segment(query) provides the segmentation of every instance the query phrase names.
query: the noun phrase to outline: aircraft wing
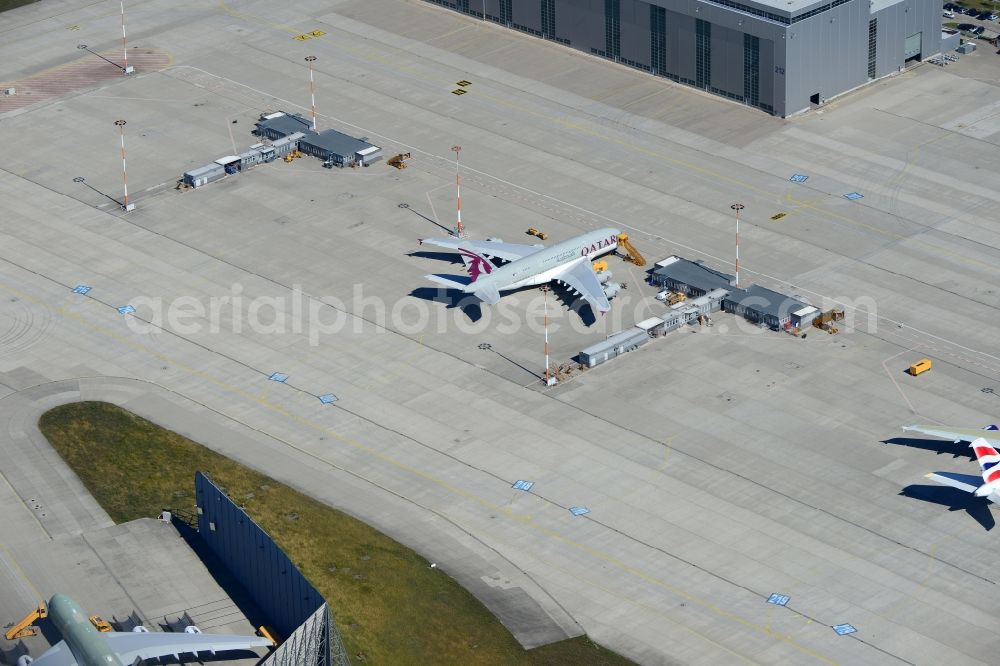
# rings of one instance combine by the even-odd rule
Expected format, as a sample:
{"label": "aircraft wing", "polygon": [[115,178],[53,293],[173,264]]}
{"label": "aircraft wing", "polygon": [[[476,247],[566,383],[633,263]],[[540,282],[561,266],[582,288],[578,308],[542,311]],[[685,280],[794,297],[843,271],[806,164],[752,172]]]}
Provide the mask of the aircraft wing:
{"label": "aircraft wing", "polygon": [[902,427],[904,431],[913,431],[957,442],[962,441],[971,442],[980,438],[984,439],[995,448],[1000,448],[1000,432],[993,430],[988,430],[972,428],[954,428],[946,426],[914,425]]}
{"label": "aircraft wing", "polygon": [[982,484],[981,476],[961,474],[948,472],[935,472],[925,475],[925,477],[940,484],[956,488],[965,492],[974,493]]}
{"label": "aircraft wing", "polygon": [[[248,636],[209,634],[193,634],[178,632],[151,632],[147,633],[119,632],[110,632],[103,635],[124,664],[133,664],[137,658],[148,660],[187,653],[196,655],[205,652],[212,653],[235,650],[246,650],[258,647],[273,647],[271,640],[257,636]],[[42,664],[39,659],[35,664]],[[41,666],[49,666],[47,662]]]}
{"label": "aircraft wing", "polygon": [[31,662],[34,666],[77,666],[78,662],[64,640],[58,642],[40,656]]}
{"label": "aircraft wing", "polygon": [[579,261],[567,270],[554,276],[554,279],[561,281],[577,291],[592,307],[596,311],[603,313],[610,310],[610,305],[603,289],[589,261]]}
{"label": "aircraft wing", "polygon": [[450,237],[445,238],[427,238],[419,240],[421,244],[429,244],[456,250],[461,247],[489,257],[496,257],[508,261],[513,261],[534,253],[545,247],[541,245],[528,245],[488,241],[479,241]]}

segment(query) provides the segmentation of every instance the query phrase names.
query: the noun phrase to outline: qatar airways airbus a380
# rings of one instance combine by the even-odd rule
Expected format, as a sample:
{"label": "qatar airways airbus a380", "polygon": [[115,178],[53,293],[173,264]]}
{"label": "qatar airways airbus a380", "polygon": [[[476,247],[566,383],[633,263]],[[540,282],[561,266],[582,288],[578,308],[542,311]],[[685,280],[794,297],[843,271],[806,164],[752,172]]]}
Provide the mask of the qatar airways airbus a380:
{"label": "qatar airways airbus a380", "polygon": [[[496,304],[501,298],[500,292],[554,281],[566,285],[579,294],[589,303],[595,312],[606,313],[610,308],[607,294],[590,263],[599,256],[612,252],[618,247],[619,229],[604,228],[577,236],[550,246],[514,244],[488,240],[476,241],[454,237],[421,239],[420,243],[434,245],[454,250],[460,254],[469,272],[468,276],[432,274],[425,276],[430,280],[450,288],[474,295],[486,304]],[[498,258],[509,263],[497,266],[492,263],[491,258]]]}

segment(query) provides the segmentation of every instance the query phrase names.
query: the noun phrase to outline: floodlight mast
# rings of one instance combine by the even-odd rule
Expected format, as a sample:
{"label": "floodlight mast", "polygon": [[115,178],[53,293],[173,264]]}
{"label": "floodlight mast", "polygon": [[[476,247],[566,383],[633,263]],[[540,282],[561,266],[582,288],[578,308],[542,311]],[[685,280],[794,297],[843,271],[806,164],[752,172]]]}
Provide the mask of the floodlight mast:
{"label": "floodlight mast", "polygon": [[128,198],[127,180],[126,159],[126,154],[124,138],[124,126],[127,124],[125,120],[120,119],[113,122],[119,129],[120,134],[121,154],[123,169],[123,174],[124,196],[123,209],[128,213],[132,208],[129,203]]}
{"label": "floodlight mast", "polygon": [[735,203],[730,206],[735,211],[736,223],[736,246],[735,250],[736,254],[735,259],[735,275],[736,287],[739,288],[740,284],[739,273],[740,269],[739,254],[740,237],[739,230],[740,211],[744,209],[744,205],[741,203]]}
{"label": "floodlight mast", "polygon": [[310,81],[311,107],[312,121],[312,130],[317,132],[316,106],[315,99],[314,70],[313,63],[317,60],[317,56],[309,55],[303,59],[309,63]]}

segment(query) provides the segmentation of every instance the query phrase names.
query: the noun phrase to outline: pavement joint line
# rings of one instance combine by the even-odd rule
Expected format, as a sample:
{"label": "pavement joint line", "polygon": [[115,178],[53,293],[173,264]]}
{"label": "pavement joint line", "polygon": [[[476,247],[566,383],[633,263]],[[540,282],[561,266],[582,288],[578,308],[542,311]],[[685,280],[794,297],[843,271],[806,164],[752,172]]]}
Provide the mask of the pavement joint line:
{"label": "pavement joint line", "polygon": [[664,447],[664,454],[663,461],[657,471],[661,472],[666,468],[669,461],[669,457],[672,450],[672,440],[680,433],[676,433],[664,439],[663,443]]}
{"label": "pavement joint line", "polygon": [[133,607],[133,610],[139,617],[142,621],[141,624],[145,625],[149,624],[149,619],[144,616],[139,605],[130,593],[127,587],[123,584],[116,571],[100,554],[93,545],[85,532],[79,535],[82,540],[107,572],[116,585],[120,588],[121,592]]}
{"label": "pavement joint line", "polygon": [[[17,560],[7,547],[7,546],[0,541],[0,549],[6,557],[22,580],[32,591],[36,599],[40,600],[44,600],[44,596],[39,591],[24,571]],[[14,495],[20,499],[20,495],[15,492]],[[51,541],[51,534],[49,538]]]}
{"label": "pavement joint line", "polygon": [[[647,581],[662,587],[673,593],[740,624],[747,628],[753,629],[769,637],[786,643],[804,653],[828,664],[839,663],[795,642],[791,636],[780,636],[764,625],[754,623],[731,611],[727,610],[712,602],[704,600],[685,590],[651,577],[643,572],[635,570],[628,565],[613,558],[603,557],[603,553],[597,553],[590,547],[579,544],[583,551],[610,562],[625,566],[630,573]],[[531,524],[535,528],[553,538],[565,542],[568,538],[542,526]],[[764,595],[743,585],[727,581],[754,596]],[[795,614],[806,619],[816,620],[799,611],[789,608]],[[590,513],[579,517],[595,522]],[[553,567],[570,574],[561,567],[552,563]],[[588,583],[603,589],[599,584],[592,580]],[[580,581],[586,577],[571,573]],[[633,600],[633,603],[642,607],[647,606]],[[696,566],[700,570],[705,571]]]}
{"label": "pavement joint line", "polygon": [[300,34],[300,31],[285,24],[274,22],[262,17],[238,11],[230,7],[225,0],[218,0],[219,7],[225,13],[235,18],[237,18],[273,29],[285,32],[294,35]]}
{"label": "pavement joint line", "polygon": [[[694,628],[682,623],[665,612],[659,607],[635,599],[625,595],[619,591],[605,586],[600,582],[574,571],[570,571],[550,559],[539,557],[537,553],[532,553],[533,559],[576,580],[598,589],[612,597],[628,602],[646,611],[659,616],[669,621],[675,626],[712,644],[731,654],[744,662],[751,664],[758,664],[758,662],[722,644]],[[834,666],[840,663],[810,650],[807,654],[816,658],[821,661]],[[763,628],[769,637],[781,639],[783,643],[789,641],[775,634],[768,628]]]}
{"label": "pavement joint line", "polygon": [[[45,526],[39,519],[35,512],[31,510],[27,507],[27,503],[24,504],[28,512],[39,527],[51,541],[52,535]],[[6,475],[0,472],[0,476],[14,497],[20,498],[21,496],[10,482]],[[19,392],[15,390],[11,393],[0,397],[0,401],[4,400],[12,395],[15,395]],[[0,540],[0,545],[9,556],[10,554]]]}
{"label": "pavement joint line", "polygon": [[918,415],[917,411],[910,400],[906,395],[897,381],[890,371],[887,365],[888,361],[894,359],[903,354],[913,351],[913,348],[909,348],[901,351],[896,354],[885,359],[881,363],[882,367],[910,410],[914,415]]}

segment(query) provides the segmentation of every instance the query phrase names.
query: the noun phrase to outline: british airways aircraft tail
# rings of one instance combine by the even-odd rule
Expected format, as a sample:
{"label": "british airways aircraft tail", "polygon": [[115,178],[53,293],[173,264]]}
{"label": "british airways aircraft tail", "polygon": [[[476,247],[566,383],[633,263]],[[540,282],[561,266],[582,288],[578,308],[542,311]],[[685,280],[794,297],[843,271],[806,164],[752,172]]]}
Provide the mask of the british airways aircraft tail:
{"label": "british airways aircraft tail", "polygon": [[978,438],[970,444],[980,465],[982,472],[983,485],[975,491],[975,496],[987,497],[1000,489],[1000,455],[994,447],[984,438]]}

